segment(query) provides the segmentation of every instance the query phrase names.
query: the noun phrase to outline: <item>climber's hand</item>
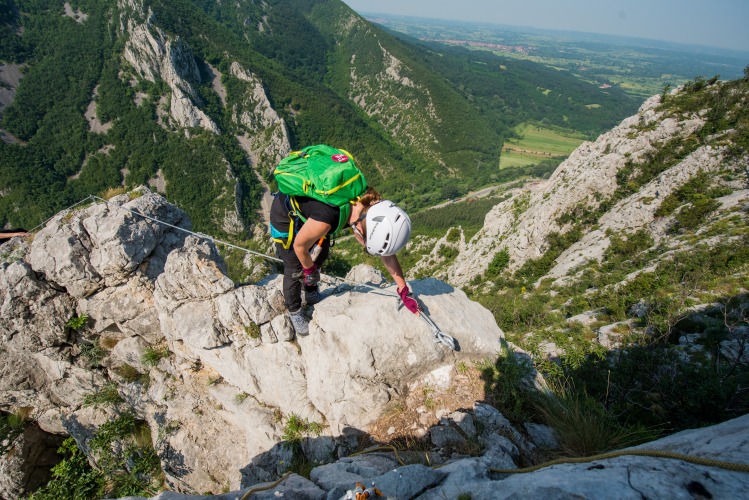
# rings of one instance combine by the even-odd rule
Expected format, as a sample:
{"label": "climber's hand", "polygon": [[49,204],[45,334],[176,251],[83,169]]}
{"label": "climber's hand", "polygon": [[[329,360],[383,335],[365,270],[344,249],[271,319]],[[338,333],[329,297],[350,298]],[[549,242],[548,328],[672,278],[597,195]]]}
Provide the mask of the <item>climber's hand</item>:
{"label": "climber's hand", "polygon": [[419,311],[419,307],[417,301],[413,297],[407,284],[403,289],[398,290],[398,294],[404,306],[411,312],[418,315]]}
{"label": "climber's hand", "polygon": [[314,263],[313,266],[309,268],[304,268],[302,280],[303,284],[307,287],[315,287],[319,283],[320,279],[320,272],[319,267]]}

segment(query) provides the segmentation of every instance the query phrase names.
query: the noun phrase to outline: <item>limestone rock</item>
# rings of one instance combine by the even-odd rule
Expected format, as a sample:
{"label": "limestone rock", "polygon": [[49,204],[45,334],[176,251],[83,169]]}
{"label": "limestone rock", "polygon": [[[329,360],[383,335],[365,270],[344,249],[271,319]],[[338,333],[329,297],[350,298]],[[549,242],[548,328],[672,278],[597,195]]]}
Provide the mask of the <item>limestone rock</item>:
{"label": "limestone rock", "polygon": [[[637,164],[667,141],[683,139],[699,130],[705,122],[699,113],[678,118],[668,117],[657,109],[661,96],[654,96],[643,103],[637,114],[624,120],[616,127],[600,136],[593,142],[583,143],[556,169],[548,181],[532,183],[509,192],[511,197],[496,206],[486,215],[483,228],[468,242],[460,241],[458,247],[460,255],[448,269],[441,270],[437,275],[462,286],[484,272],[500,250],[509,253],[509,270],[516,270],[529,260],[540,257],[548,248],[547,237],[552,233],[565,233],[573,223],[563,221],[562,216],[585,211],[593,211],[618,188],[617,175],[628,163]],[[548,276],[559,279],[578,266],[592,260],[599,260],[610,244],[608,231],[624,235],[645,227],[659,240],[665,237],[667,227],[656,221],[655,213],[662,199],[677,190],[699,171],[713,172],[724,166],[725,147],[701,146],[657,176],[630,196],[619,201],[600,217],[596,229],[588,232],[560,255]],[[436,248],[409,272],[417,272],[427,261],[438,259]]]}
{"label": "limestone rock", "polygon": [[182,211],[169,204],[160,196],[144,190],[141,195],[133,200],[126,194],[113,198],[106,204],[97,204],[70,214],[61,214],[52,219],[35,237],[29,256],[29,261],[34,271],[44,274],[48,280],[64,288],[76,298],[87,297],[103,287],[121,284],[147,259],[162,242],[166,233],[170,231],[169,227],[137,215],[142,213],[172,225],[184,224],[189,227],[189,220]]}
{"label": "limestone rock", "polygon": [[60,461],[56,451],[64,438],[46,433],[33,423],[25,426],[22,432],[9,443],[4,442],[0,444],[6,451],[0,455],[0,498],[20,498],[34,491],[45,484],[49,480],[51,468]]}
{"label": "limestone rock", "polygon": [[102,278],[96,271],[90,260],[90,254],[91,244],[90,239],[83,226],[80,213],[73,213],[70,222],[64,219],[70,215],[59,215],[52,219],[35,237],[29,256],[29,261],[36,272],[41,273],[50,281],[63,288],[74,297],[82,297],[92,294],[102,286]]}
{"label": "limestone rock", "polygon": [[255,75],[237,62],[233,62],[230,68],[231,75],[249,84],[245,93],[238,104],[232,109],[232,120],[236,123],[246,132],[237,138],[249,155],[254,166],[267,165],[277,165],[291,150],[289,135],[286,123],[272,106],[261,80]]}
{"label": "limestone rock", "polygon": [[198,96],[191,83],[200,83],[200,74],[190,49],[179,37],[171,38],[153,22],[153,13],[144,9],[142,0],[119,0],[120,9],[128,14],[122,16],[120,31],[128,35],[128,39],[123,55],[141,77],[152,82],[162,79],[171,89],[170,115],[177,125],[183,127],[200,127],[215,133],[219,133],[218,126],[194,103]]}
{"label": "limestone rock", "polygon": [[75,303],[73,298],[51,287],[49,283],[39,279],[29,265],[20,261],[9,264],[0,264],[0,332],[4,345],[34,352],[49,347],[61,345],[67,341],[68,333],[65,324],[74,315]]}
{"label": "limestone rock", "polygon": [[166,263],[164,271],[155,282],[155,300],[167,311],[172,312],[182,304],[192,301],[213,298],[234,288],[233,282],[228,278],[223,260],[219,257],[215,246],[206,240],[191,236],[185,241],[184,247],[171,253]]}
{"label": "limestone rock", "polygon": [[[358,445],[346,436],[363,432],[386,409],[394,397],[408,392],[413,381],[436,380],[449,385],[457,360],[481,359],[498,353],[503,335],[488,310],[469,300],[463,292],[433,278],[409,283],[433,321],[460,343],[457,353],[435,342],[428,324],[402,308],[392,286],[379,289],[325,286],[323,300],[311,310],[311,334],[295,340],[283,302],[281,275],[238,288],[227,276],[224,262],[212,241],[179,230],[190,226],[187,218],[158,195],[144,191],[137,199],[126,194],[51,220],[30,245],[27,263],[2,264],[0,277],[5,343],[1,349],[0,408],[22,405],[31,406],[47,428],[70,433],[81,443],[94,434],[111,410],[82,406],[85,399],[113,381],[124,404],[149,425],[169,486],[187,485],[199,492],[272,480],[292,458],[288,447],[280,446],[283,424],[291,415],[324,425],[324,435],[304,439],[302,448],[308,456],[325,461]],[[372,283],[383,279],[373,269],[360,268],[352,277]],[[90,319],[76,332],[64,327],[69,318],[84,315]],[[157,345],[164,356],[147,365],[142,354]],[[96,361],[88,361],[83,351],[99,348]],[[120,372],[126,364],[131,375]]]}
{"label": "limestone rock", "polygon": [[528,434],[531,441],[537,446],[541,448],[554,449],[559,448],[559,444],[554,429],[548,426],[543,425],[530,422],[526,422],[524,426]]}

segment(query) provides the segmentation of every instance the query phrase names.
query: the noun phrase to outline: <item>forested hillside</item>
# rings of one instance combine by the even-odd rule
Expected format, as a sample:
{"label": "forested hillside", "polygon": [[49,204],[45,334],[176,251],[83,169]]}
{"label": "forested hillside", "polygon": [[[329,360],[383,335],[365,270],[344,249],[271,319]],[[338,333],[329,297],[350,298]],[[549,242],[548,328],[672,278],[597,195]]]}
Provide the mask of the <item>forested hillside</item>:
{"label": "forested hillside", "polygon": [[78,0],[0,0],[0,225],[32,227],[60,209],[105,189],[149,183],[189,213],[197,230],[238,234],[260,221],[257,211],[263,186],[276,162],[291,149],[322,142],[341,146],[355,154],[370,183],[409,209],[431,205],[453,194],[528,172],[498,170],[500,151],[511,127],[528,119],[560,124],[593,136],[634,110],[636,104],[627,96],[603,92],[595,86],[533,64],[442,48],[438,51],[370,25],[338,0],[286,0],[236,3],[201,0]]}

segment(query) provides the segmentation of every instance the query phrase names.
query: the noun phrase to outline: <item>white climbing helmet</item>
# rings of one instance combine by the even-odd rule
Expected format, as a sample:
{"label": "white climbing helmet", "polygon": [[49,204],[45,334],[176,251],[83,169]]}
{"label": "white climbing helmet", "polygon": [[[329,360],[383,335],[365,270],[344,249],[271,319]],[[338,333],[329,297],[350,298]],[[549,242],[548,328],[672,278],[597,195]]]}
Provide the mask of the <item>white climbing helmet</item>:
{"label": "white climbing helmet", "polygon": [[388,256],[393,255],[406,245],[410,238],[411,228],[411,221],[406,213],[392,202],[387,200],[383,200],[370,207],[366,215],[366,249],[369,254],[373,255]]}

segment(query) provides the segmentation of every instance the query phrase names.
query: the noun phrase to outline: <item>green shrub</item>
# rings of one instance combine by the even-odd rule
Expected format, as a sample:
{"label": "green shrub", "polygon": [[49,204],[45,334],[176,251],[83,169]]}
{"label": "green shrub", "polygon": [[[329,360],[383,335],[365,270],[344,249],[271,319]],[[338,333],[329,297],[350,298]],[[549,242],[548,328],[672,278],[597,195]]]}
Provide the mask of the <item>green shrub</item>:
{"label": "green shrub", "polygon": [[66,324],[66,328],[67,327],[71,329],[77,331],[83,328],[88,321],[89,320],[89,316],[85,314],[81,314],[83,315],[71,317]]}
{"label": "green shrub", "polygon": [[611,412],[619,416],[620,421],[627,421],[666,433],[718,423],[746,413],[749,409],[749,397],[744,389],[749,383],[749,370],[742,366],[734,366],[729,363],[711,363],[706,359],[685,358],[674,346],[662,342],[631,345],[627,349],[612,353],[606,362],[584,367],[572,376],[586,385],[590,394],[600,401],[605,401]]}
{"label": "green shrub", "polygon": [[494,277],[498,276],[506,269],[509,264],[510,260],[509,252],[505,249],[503,249],[495,255],[490,263],[487,268],[486,275],[488,277]]}
{"label": "green shrub", "polygon": [[459,252],[455,247],[448,245],[441,245],[438,250],[437,254],[447,261],[452,261],[458,256]]}
{"label": "green shrub", "polygon": [[52,481],[30,495],[29,500],[57,500],[61,498],[79,500],[95,498],[114,498],[128,496],[153,496],[160,489],[163,479],[159,460],[151,443],[150,431],[145,423],[137,421],[132,413],[128,412],[100,426],[89,443],[91,455],[95,460],[98,469],[92,468],[86,455],[80,450],[72,437],[67,438],[58,450],[58,454],[63,455],[63,460],[52,469]]}
{"label": "green shrub", "polygon": [[152,445],[149,428],[145,423],[136,420],[134,414],[127,412],[114,419],[101,425],[89,443],[91,453],[101,471],[108,479],[107,488],[110,497],[135,496],[150,496],[154,494],[161,483],[160,462]]}
{"label": "green shrub", "polygon": [[610,260],[618,258],[623,259],[632,259],[641,252],[651,247],[654,243],[652,236],[647,229],[641,229],[630,235],[624,235],[614,234],[610,236],[611,243],[604,254],[604,260]]}
{"label": "green shrub", "polygon": [[705,222],[706,218],[713,212],[719,208],[721,204],[716,200],[704,197],[698,197],[689,205],[685,207],[676,214],[675,219],[675,224],[670,228],[670,232],[675,233],[681,230],[690,231],[696,229]]}
{"label": "green shrub", "polygon": [[72,437],[68,437],[57,450],[58,454],[63,456],[63,460],[52,468],[52,479],[44,486],[29,496],[29,500],[52,500],[67,499],[82,500],[94,498],[101,498],[106,480],[105,475],[93,469],[89,463],[88,458],[77,446],[76,442]]}
{"label": "green shrub", "polygon": [[253,322],[249,322],[251,323],[245,326],[245,332],[247,336],[253,339],[259,339],[261,336],[261,331],[260,326]]}
{"label": "green shrub", "polygon": [[498,325],[507,333],[512,332],[516,333],[529,331],[554,324],[561,320],[560,314],[552,310],[550,306],[551,302],[548,296],[537,291],[526,294],[522,290],[510,289],[501,294],[479,296],[478,300],[493,313]]}

